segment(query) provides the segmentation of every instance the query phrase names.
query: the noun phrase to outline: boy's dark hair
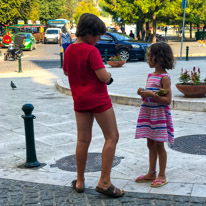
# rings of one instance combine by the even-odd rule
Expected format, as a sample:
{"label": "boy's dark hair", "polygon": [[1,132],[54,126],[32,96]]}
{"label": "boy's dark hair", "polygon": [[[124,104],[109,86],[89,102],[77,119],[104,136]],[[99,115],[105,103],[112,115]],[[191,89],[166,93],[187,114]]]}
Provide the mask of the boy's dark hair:
{"label": "boy's dark hair", "polygon": [[158,63],[163,69],[173,69],[174,67],[175,62],[172,50],[170,46],[167,43],[161,42],[153,44],[148,48],[148,49],[147,53],[148,57],[152,62],[153,59],[151,58],[154,58],[154,64]]}
{"label": "boy's dark hair", "polygon": [[92,36],[103,35],[106,31],[106,27],[103,21],[96,16],[92,14],[88,13],[83,13],[80,18],[77,26],[77,30],[75,35],[78,37],[82,37],[88,34],[91,34]]}

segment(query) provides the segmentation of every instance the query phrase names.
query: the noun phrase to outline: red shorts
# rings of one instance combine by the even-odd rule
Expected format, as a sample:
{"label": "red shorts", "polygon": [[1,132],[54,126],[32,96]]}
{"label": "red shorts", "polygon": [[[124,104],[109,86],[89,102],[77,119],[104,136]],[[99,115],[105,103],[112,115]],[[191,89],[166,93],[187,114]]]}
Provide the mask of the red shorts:
{"label": "red shorts", "polygon": [[107,104],[102,106],[87,110],[75,110],[75,112],[86,113],[87,112],[100,113],[105,111],[112,107],[112,103],[111,102]]}

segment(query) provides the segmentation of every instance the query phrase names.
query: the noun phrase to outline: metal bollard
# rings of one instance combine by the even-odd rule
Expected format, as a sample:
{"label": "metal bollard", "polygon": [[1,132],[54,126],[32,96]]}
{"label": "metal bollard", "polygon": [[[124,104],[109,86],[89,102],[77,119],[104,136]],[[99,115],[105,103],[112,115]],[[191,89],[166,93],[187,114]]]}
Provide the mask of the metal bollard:
{"label": "metal bollard", "polygon": [[186,46],[186,61],[189,61],[188,55],[189,53],[189,46]]}
{"label": "metal bollard", "polygon": [[22,72],[21,59],[21,55],[19,55],[18,58],[19,71],[17,72]]}
{"label": "metal bollard", "polygon": [[0,49],[0,56],[2,56],[2,53]]}
{"label": "metal bollard", "polygon": [[63,68],[63,52],[60,52],[60,68]]}
{"label": "metal bollard", "polygon": [[25,129],[26,147],[26,162],[23,166],[29,168],[36,167],[40,166],[40,162],[37,160],[35,148],[34,134],[33,119],[37,118],[33,115],[32,116],[32,112],[34,108],[32,104],[24,104],[22,108],[23,112],[24,110],[25,115],[22,115],[22,117],[24,120]]}
{"label": "metal bollard", "polygon": [[108,50],[106,48],[104,51],[105,56],[104,61],[105,64],[107,64],[107,60]]}
{"label": "metal bollard", "polygon": [[146,62],[147,58],[147,49],[148,48],[144,47],[144,62]]}

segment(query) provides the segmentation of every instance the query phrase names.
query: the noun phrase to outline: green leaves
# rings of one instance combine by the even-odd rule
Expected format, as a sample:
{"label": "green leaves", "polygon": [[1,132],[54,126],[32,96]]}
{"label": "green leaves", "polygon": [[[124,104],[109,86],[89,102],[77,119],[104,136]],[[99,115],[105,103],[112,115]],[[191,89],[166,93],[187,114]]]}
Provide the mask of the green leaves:
{"label": "green leaves", "polygon": [[80,17],[83,13],[89,13],[93,14],[97,16],[100,16],[100,10],[99,12],[98,8],[94,7],[93,3],[90,1],[83,1],[79,2],[79,3],[74,12],[73,18],[74,18],[76,25]]}

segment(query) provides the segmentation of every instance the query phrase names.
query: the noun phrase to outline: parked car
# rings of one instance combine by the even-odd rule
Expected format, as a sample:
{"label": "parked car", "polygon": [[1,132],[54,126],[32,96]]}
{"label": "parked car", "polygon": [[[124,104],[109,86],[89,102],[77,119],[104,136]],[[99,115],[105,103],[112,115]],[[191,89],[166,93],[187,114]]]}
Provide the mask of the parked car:
{"label": "parked car", "polygon": [[46,44],[51,42],[54,43],[58,43],[60,37],[61,29],[59,28],[48,28],[45,33],[44,42]]}
{"label": "parked car", "polygon": [[95,46],[99,49],[100,53],[103,58],[105,57],[105,49],[107,49],[107,56],[110,57],[119,54],[123,60],[137,59],[142,60],[144,59],[144,51],[150,44],[135,40],[127,35],[125,34],[114,32],[106,32],[106,34],[102,35],[100,40],[97,42]]}
{"label": "parked car", "polygon": [[30,33],[27,33],[21,32],[16,34],[19,34],[17,35],[24,36],[25,40],[24,43],[25,47],[21,48],[23,50],[28,50],[33,51],[31,50],[36,49],[36,41],[34,36]]}

